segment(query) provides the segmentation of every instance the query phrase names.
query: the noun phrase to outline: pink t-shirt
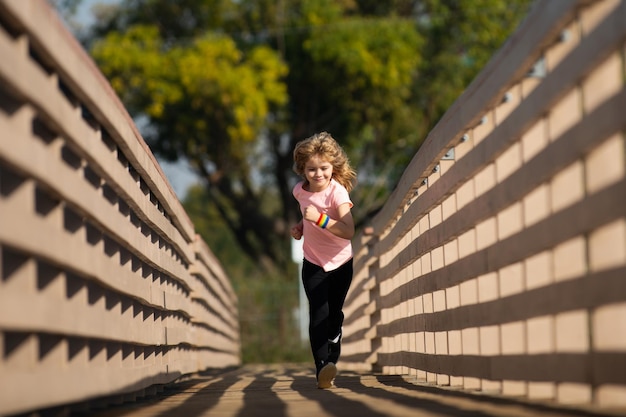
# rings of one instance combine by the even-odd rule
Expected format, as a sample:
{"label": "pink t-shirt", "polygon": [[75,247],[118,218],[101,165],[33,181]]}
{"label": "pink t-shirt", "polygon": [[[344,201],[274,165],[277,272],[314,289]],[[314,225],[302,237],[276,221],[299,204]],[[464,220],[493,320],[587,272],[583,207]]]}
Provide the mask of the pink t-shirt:
{"label": "pink t-shirt", "polygon": [[[323,229],[306,219],[303,223],[303,246],[304,258],[310,262],[322,267],[326,271],[331,271],[341,266],[353,257],[351,241],[334,235],[330,231]],[[299,204],[301,212],[310,205],[315,206],[320,213],[324,213],[334,220],[339,219],[338,208],[341,204],[347,203],[353,208],[347,189],[332,178],[329,186],[321,192],[311,192],[303,189],[303,181],[296,184],[293,190],[293,194]]]}

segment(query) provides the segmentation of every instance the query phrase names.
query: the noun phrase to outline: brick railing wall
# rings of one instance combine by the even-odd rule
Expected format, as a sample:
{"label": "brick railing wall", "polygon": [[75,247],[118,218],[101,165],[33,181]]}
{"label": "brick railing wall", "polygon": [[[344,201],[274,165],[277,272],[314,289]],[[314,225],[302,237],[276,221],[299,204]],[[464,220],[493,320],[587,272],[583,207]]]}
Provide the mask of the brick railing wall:
{"label": "brick railing wall", "polygon": [[358,237],[355,252],[355,276],[345,309],[343,366],[402,373],[427,383],[526,399],[609,409],[626,407],[626,168],[625,145],[626,117],[626,1],[543,0],[535,3],[529,16],[434,128],[406,170],[388,202],[372,222],[372,234]]}
{"label": "brick railing wall", "polygon": [[237,300],[228,278],[206,244],[197,236],[188,217],[127,112],[93,62],[64,27],[45,0],[1,0],[0,11],[0,416],[112,396],[118,401],[152,393],[180,377],[212,367],[224,367],[241,363]]}

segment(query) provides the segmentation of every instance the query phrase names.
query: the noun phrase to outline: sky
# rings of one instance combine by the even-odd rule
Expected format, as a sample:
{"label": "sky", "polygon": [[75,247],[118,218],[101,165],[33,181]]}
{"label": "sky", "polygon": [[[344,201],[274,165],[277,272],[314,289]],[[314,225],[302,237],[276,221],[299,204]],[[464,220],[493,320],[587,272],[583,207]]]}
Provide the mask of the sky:
{"label": "sky", "polygon": [[115,4],[120,2],[122,0],[82,0],[78,8],[77,15],[77,19],[83,24],[87,26],[94,22],[94,18],[91,12],[91,9],[94,4]]}
{"label": "sky", "polygon": [[[166,162],[161,160],[157,157],[162,169],[172,186],[178,198],[182,200],[185,198],[187,190],[190,186],[198,182],[197,178],[186,161],[182,161],[175,163]],[[84,26],[89,26],[94,22],[94,18],[91,9],[94,4],[113,4],[118,3],[122,0],[82,0],[77,12],[76,20]]]}

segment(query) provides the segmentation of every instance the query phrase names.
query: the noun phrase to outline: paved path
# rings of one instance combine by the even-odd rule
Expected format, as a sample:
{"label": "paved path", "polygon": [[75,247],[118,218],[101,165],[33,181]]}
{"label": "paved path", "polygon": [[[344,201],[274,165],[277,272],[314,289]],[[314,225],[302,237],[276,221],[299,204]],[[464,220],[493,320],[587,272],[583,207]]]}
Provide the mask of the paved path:
{"label": "paved path", "polygon": [[584,410],[558,410],[547,406],[535,405],[503,399],[498,399],[420,384],[396,375],[377,375],[348,372],[340,373],[335,381],[336,386],[327,390],[317,389],[312,369],[303,365],[254,365],[231,370],[209,372],[168,389],[153,398],[125,405],[117,406],[96,412],[92,411],[87,415],[101,417],[145,417],[149,416],[166,417],[340,417],[439,417],[443,416],[486,417],[579,417],[598,415]]}

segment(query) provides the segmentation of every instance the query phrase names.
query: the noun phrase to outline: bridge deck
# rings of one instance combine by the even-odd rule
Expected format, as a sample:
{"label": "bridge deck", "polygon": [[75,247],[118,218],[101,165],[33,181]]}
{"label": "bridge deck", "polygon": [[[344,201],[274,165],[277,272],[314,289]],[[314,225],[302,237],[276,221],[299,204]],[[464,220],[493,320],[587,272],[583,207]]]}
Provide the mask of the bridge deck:
{"label": "bridge deck", "polygon": [[98,411],[90,410],[88,415],[97,417],[196,416],[224,417],[228,416],[249,417],[306,417],[355,416],[359,417],[420,416],[534,417],[538,415],[552,417],[599,415],[587,410],[555,408],[547,405],[489,397],[421,384],[398,375],[361,374],[352,372],[343,372],[338,375],[335,386],[328,390],[317,389],[312,369],[302,364],[289,365],[251,365],[231,370],[218,370],[206,373],[167,389],[158,395],[145,400],[107,408]]}

